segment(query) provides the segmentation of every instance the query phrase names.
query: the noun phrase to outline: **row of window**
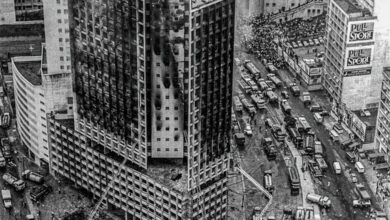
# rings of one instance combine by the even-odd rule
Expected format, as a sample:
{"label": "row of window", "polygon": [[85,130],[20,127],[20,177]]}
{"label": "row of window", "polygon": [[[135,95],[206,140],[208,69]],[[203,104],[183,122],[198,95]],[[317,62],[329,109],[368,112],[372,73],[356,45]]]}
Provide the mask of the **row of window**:
{"label": "row of window", "polygon": [[[170,148],[165,148],[165,151],[168,152],[170,151]],[[157,152],[161,152],[161,148],[157,148]],[[178,148],[174,148],[174,151],[177,152],[178,152]]]}

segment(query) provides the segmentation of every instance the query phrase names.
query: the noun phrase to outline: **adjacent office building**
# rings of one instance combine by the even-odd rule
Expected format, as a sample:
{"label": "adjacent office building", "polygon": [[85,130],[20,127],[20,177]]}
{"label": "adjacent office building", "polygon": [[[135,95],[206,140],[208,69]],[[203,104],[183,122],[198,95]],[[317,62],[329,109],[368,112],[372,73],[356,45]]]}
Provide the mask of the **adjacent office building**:
{"label": "adjacent office building", "polygon": [[42,56],[32,56],[16,57],[12,58],[12,68],[14,88],[15,106],[15,110],[17,125],[17,129],[21,139],[21,142],[26,149],[30,158],[32,158],[36,164],[46,167],[49,165],[49,147],[48,143],[47,116],[47,112],[56,112],[60,118],[73,118],[73,114],[72,105],[73,107],[71,74],[55,74],[57,75],[48,74],[46,66],[46,60],[41,57],[46,57],[44,47]]}
{"label": "adjacent office building", "polygon": [[7,24],[23,23],[27,22],[36,21],[42,21],[42,16],[43,4],[42,0],[0,0],[0,25]]}
{"label": "adjacent office building", "polygon": [[352,111],[367,109],[377,108],[379,103],[380,89],[379,85],[382,79],[382,69],[390,61],[385,57],[388,57],[389,41],[386,37],[389,32],[385,28],[381,28],[379,24],[387,21],[380,9],[383,5],[383,1],[377,1],[374,10],[367,6],[368,3],[363,4],[362,1],[350,0],[331,0],[329,5],[327,19],[328,29],[327,27],[325,50],[324,87],[334,102],[334,106]]}
{"label": "adjacent office building", "polygon": [[98,1],[72,1],[69,10],[70,25],[74,31],[70,37],[72,66],[74,73],[75,112],[74,119],[63,119],[53,112],[49,121],[50,164],[52,173],[69,179],[98,198],[105,192],[112,180],[113,184],[102,203],[110,208],[117,208],[135,219],[224,219],[227,215],[227,172],[229,168],[231,115],[235,2],[231,0],[156,1],[104,0]]}
{"label": "adjacent office building", "polygon": [[14,86],[15,104],[17,124],[17,129],[20,135],[22,144],[26,149],[30,157],[39,165],[48,167],[49,163],[49,148],[47,122],[47,114],[52,113],[63,119],[73,119],[73,97],[71,68],[68,14],[67,16],[68,5],[66,1],[59,5],[56,1],[47,0],[45,10],[45,44],[42,45],[41,56],[30,56],[16,57],[12,59],[12,67]]}
{"label": "adjacent office building", "polygon": [[381,88],[381,99],[380,106],[378,112],[377,124],[376,131],[376,139],[375,137],[376,144],[376,148],[380,150],[380,152],[384,152],[386,155],[386,159],[388,160],[390,152],[390,67],[385,67],[383,73],[383,80]]}

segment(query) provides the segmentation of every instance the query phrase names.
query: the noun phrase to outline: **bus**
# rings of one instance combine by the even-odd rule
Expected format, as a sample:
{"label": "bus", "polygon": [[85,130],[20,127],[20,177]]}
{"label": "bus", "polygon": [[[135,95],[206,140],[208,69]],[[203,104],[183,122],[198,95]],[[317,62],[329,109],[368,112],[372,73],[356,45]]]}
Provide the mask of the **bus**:
{"label": "bus", "polygon": [[319,155],[323,156],[323,152],[322,143],[319,141],[315,141],[314,146],[314,151],[315,155]]}
{"label": "bus", "polygon": [[309,132],[311,129],[311,127],[307,121],[305,117],[298,117],[298,121],[300,122],[302,126],[303,132]]}
{"label": "bus", "polygon": [[240,112],[244,109],[243,108],[242,104],[238,96],[234,96],[233,99],[233,103],[236,111]]}
{"label": "bus", "polygon": [[260,76],[260,72],[258,68],[251,62],[248,60],[246,60],[244,65],[251,74],[252,76],[256,77],[256,78]]}
{"label": "bus", "polygon": [[300,181],[299,174],[296,168],[294,167],[288,167],[289,181],[290,186],[291,190],[291,194],[294,195],[298,195],[300,190]]}

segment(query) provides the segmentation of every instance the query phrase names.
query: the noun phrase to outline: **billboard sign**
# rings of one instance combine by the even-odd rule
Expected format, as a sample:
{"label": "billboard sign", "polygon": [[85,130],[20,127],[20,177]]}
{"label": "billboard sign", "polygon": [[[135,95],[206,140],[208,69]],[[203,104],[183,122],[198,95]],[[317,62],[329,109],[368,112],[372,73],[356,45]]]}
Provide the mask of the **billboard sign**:
{"label": "billboard sign", "polygon": [[362,21],[350,22],[348,25],[348,36],[347,43],[360,43],[365,42],[374,41],[374,21],[372,20],[370,21]]}
{"label": "billboard sign", "polygon": [[350,68],[357,68],[370,67],[372,63],[373,50],[373,46],[369,46],[367,47],[351,48],[347,48],[346,54],[345,65],[345,69]]}
{"label": "billboard sign", "polygon": [[362,69],[354,70],[350,70],[344,71],[344,77],[360,76],[363,75],[370,75],[371,73],[371,68],[367,68],[369,69]]}

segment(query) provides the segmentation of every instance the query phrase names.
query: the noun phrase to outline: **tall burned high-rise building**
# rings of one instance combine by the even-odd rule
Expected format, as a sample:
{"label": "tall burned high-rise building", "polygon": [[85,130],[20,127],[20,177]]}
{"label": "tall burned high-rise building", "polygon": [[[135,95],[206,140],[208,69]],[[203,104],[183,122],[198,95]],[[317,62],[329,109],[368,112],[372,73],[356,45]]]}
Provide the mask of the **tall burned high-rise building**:
{"label": "tall burned high-rise building", "polygon": [[71,37],[72,65],[76,106],[74,120],[61,120],[54,115],[49,122],[50,162],[52,174],[64,176],[99,198],[108,189],[104,202],[107,206],[119,208],[136,219],[224,219],[227,215],[227,171],[229,167],[233,60],[235,0],[160,0],[74,0],[69,3],[69,15],[72,32]]}

